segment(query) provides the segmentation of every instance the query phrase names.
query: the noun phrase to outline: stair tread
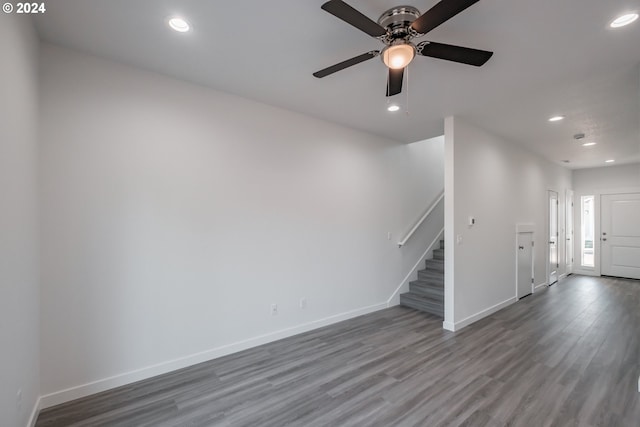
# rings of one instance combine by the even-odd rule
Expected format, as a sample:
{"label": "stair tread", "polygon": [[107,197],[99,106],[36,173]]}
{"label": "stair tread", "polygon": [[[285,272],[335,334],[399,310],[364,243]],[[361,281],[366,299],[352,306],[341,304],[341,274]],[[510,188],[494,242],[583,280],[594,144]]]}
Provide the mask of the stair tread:
{"label": "stair tread", "polygon": [[444,260],[432,259],[425,261],[425,270],[438,272],[443,273],[444,273]]}
{"label": "stair tread", "polygon": [[421,296],[411,292],[400,294],[400,303],[401,305],[425,312],[442,317],[443,317],[444,313],[444,305],[442,301],[434,300],[430,298]]}
{"label": "stair tread", "polygon": [[410,284],[432,288],[437,289],[444,289],[444,282],[440,283],[440,282],[433,281],[429,281],[418,279],[417,280],[411,281]]}
{"label": "stair tread", "polygon": [[440,300],[427,295],[424,295],[410,291],[399,295],[402,296],[400,297],[405,296],[405,298],[410,298],[419,300],[432,303],[436,305],[443,305],[443,301]]}
{"label": "stair tread", "polygon": [[444,294],[444,286],[440,284],[433,284],[421,282],[410,282],[409,287],[411,290],[411,287],[415,287],[423,289],[426,292],[436,292],[442,294]]}
{"label": "stair tread", "polygon": [[419,276],[428,277],[436,279],[440,279],[444,280],[444,271],[437,270],[433,269],[422,269],[424,270],[419,270],[418,273]]}

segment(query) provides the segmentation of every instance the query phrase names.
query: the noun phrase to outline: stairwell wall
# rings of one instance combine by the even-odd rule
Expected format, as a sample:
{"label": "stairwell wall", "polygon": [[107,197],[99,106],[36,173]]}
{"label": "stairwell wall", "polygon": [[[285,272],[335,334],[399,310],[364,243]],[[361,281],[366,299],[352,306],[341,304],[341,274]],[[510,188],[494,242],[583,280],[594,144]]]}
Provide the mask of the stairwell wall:
{"label": "stairwell wall", "polygon": [[[43,45],[41,57],[42,115],[42,238],[42,373],[43,407],[185,366],[385,307],[387,300],[419,256],[397,248],[398,239],[443,188],[443,138],[408,145],[227,94],[51,45]],[[278,315],[270,315],[270,304],[278,304]],[[301,297],[306,297],[307,308],[299,308]]]}

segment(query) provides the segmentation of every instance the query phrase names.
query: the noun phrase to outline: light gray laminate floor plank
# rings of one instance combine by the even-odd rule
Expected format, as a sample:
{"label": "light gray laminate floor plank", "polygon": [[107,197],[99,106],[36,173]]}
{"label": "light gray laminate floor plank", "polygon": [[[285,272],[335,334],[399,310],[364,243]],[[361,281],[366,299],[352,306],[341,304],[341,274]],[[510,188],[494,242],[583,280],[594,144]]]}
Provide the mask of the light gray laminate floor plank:
{"label": "light gray laminate floor plank", "polygon": [[221,426],[225,427],[330,426],[636,426],[640,425],[640,394],[637,390],[640,368],[640,281],[572,276],[545,291],[529,297],[456,333],[441,330],[442,319],[404,307],[395,307],[350,320],[54,407],[41,411],[36,427],[54,426]]}

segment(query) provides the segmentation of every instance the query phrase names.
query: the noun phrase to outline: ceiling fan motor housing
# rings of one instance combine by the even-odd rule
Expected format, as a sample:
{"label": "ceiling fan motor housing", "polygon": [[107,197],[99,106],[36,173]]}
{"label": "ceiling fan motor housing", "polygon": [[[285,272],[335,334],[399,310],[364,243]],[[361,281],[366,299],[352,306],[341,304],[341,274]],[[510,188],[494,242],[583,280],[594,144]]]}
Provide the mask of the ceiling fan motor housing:
{"label": "ceiling fan motor housing", "polygon": [[388,33],[386,37],[386,41],[389,45],[393,40],[402,39],[409,39],[412,35],[409,28],[411,24],[421,15],[418,9],[412,6],[398,6],[388,10],[382,14],[378,20],[378,24],[388,30]]}

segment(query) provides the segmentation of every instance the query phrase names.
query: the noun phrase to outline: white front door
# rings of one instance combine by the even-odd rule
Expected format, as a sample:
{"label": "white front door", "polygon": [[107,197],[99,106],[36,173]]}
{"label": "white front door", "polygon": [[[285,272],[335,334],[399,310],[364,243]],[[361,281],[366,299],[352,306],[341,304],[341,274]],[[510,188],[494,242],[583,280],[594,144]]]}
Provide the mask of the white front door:
{"label": "white front door", "polygon": [[533,232],[522,232],[517,234],[518,255],[517,256],[517,295],[518,299],[522,298],[532,293],[533,283]]}
{"label": "white front door", "polygon": [[565,215],[566,244],[565,249],[566,273],[567,275],[572,273],[574,254],[573,238],[574,234],[573,219],[573,191],[567,190],[566,194],[565,207],[566,210]]}
{"label": "white front door", "polygon": [[628,194],[621,194],[603,195],[601,201],[601,274],[612,276],[640,279],[640,193],[632,193]]}
{"label": "white front door", "polygon": [[558,252],[558,193],[554,191],[548,191],[549,199],[549,225],[548,230],[549,234],[548,247],[548,284],[551,285],[557,282],[558,278],[558,269],[559,265]]}

